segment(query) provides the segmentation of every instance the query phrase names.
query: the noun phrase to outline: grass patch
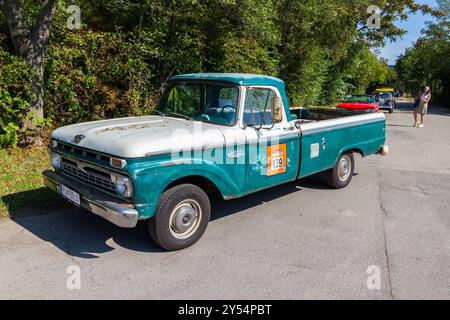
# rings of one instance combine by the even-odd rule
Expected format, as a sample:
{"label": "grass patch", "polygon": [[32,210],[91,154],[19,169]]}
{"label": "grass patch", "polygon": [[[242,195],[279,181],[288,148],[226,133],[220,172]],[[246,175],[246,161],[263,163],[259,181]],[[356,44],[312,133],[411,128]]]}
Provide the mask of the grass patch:
{"label": "grass patch", "polygon": [[0,149],[0,217],[6,217],[13,218],[20,215],[30,213],[40,213],[49,208],[60,208],[66,205],[64,201],[54,192],[44,187],[42,176],[42,171],[50,169],[50,163],[48,154],[46,148],[31,148],[27,149],[20,149],[8,150]]}

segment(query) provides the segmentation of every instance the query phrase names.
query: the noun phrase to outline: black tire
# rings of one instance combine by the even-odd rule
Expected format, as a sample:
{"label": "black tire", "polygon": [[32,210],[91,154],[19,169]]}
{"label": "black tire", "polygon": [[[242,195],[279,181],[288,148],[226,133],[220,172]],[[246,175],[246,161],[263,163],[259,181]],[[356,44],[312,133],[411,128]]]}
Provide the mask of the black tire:
{"label": "black tire", "polygon": [[394,111],[394,109],[392,107],[390,110],[389,108],[389,112],[391,115]]}
{"label": "black tire", "polygon": [[[351,181],[354,174],[355,163],[353,153],[349,152],[350,153],[345,153],[340,156],[333,168],[328,170],[324,172],[325,179],[328,185],[333,188],[338,189],[345,188]],[[349,169],[348,174],[342,175],[342,170],[339,169],[341,161],[345,158],[350,165]],[[341,171],[341,176],[340,174]]]}
{"label": "black tire", "polygon": [[[165,249],[172,251],[186,248],[196,243],[205,232],[210,219],[211,208],[210,201],[207,194],[200,188],[191,184],[181,184],[165,191],[160,198],[155,215],[148,221],[148,229],[151,237],[157,245]],[[193,230],[184,235],[177,229],[180,225],[184,228],[184,217],[189,216],[195,216],[196,213],[198,218],[193,226]],[[177,212],[180,218],[177,221]],[[185,210],[188,210],[186,215]],[[176,222],[179,222],[178,226]]]}

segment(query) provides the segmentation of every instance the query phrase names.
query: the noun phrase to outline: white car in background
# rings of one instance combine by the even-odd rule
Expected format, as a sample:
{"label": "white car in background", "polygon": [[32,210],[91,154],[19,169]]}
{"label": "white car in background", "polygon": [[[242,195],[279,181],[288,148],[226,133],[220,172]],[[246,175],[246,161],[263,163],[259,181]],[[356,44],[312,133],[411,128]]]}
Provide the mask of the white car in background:
{"label": "white car in background", "polygon": [[390,114],[394,112],[395,105],[394,98],[392,94],[393,93],[385,92],[381,92],[376,94],[376,101],[378,102],[380,110],[388,110]]}

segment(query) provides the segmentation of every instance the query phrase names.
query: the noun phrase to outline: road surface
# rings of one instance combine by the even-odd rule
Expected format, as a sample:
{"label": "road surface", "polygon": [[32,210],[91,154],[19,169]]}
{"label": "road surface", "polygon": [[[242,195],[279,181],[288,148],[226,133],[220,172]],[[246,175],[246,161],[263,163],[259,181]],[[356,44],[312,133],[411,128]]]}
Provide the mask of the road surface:
{"label": "road surface", "polygon": [[[87,299],[94,298],[117,299],[405,299],[450,299],[450,115],[441,109],[431,108],[424,129],[412,128],[411,105],[401,104],[395,114],[387,114],[388,122],[387,132],[391,155],[384,158],[377,156],[357,160],[356,174],[350,186],[343,190],[331,190],[317,176],[261,192],[245,198],[216,204],[211,222],[205,235],[196,246],[177,252],[165,252],[156,247],[148,236],[145,223],[133,230],[122,230],[80,209],[68,209],[39,216],[0,221],[0,299]],[[80,290],[76,286],[77,266],[80,272]]]}

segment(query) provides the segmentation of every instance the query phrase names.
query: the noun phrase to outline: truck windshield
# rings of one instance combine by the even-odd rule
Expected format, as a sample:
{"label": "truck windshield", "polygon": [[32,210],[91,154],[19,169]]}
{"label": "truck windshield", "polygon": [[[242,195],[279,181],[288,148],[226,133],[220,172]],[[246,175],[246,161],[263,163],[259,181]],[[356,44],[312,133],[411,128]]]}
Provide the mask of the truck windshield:
{"label": "truck windshield", "polygon": [[168,116],[181,117],[193,120],[225,125],[231,125],[235,124],[239,94],[239,88],[233,85],[196,83],[171,83],[161,98],[157,111]]}

